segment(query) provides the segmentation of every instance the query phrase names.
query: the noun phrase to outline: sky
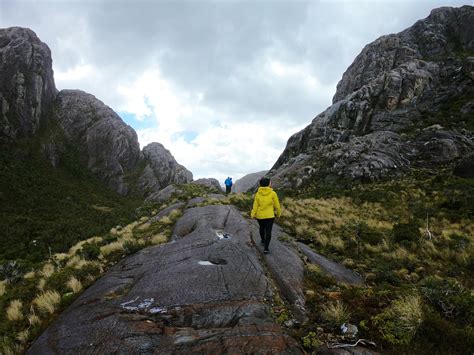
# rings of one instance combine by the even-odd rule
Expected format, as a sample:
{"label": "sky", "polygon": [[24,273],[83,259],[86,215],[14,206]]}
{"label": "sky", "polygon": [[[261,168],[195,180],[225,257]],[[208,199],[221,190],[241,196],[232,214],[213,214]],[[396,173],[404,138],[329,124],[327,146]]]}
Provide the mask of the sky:
{"label": "sky", "polygon": [[389,0],[368,1],[340,0],[307,1],[239,0],[226,1],[194,0],[179,1],[125,0],[0,0],[0,28],[18,26],[31,28],[52,51],[55,80],[58,89],[79,89],[92,94],[116,111],[122,119],[136,130],[141,148],[152,142],[160,142],[170,151],[178,162],[194,173],[194,178],[214,177],[222,182],[229,175],[235,180],[246,174],[271,168],[285,148],[288,138],[309,124],[314,117],[331,105],[336,86],[344,72],[364,46],[383,35],[402,31],[420,19],[427,17],[432,9],[442,6],[462,6],[473,1]]}

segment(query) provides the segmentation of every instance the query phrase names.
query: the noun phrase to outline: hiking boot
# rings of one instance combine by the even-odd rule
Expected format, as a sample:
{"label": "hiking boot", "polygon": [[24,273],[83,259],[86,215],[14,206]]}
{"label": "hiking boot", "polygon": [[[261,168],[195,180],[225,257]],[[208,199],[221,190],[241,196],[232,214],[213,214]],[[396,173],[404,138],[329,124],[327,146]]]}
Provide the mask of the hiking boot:
{"label": "hiking boot", "polygon": [[268,254],[271,252],[267,249],[265,249],[264,252],[264,254]]}

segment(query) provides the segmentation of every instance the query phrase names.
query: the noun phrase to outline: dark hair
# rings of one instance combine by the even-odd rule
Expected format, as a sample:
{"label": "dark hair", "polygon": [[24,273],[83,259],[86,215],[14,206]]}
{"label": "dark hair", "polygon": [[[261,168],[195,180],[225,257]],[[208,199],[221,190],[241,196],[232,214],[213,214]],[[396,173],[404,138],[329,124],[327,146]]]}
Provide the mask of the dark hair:
{"label": "dark hair", "polygon": [[270,179],[265,177],[263,177],[260,181],[259,183],[261,187],[265,187],[269,186],[270,182]]}

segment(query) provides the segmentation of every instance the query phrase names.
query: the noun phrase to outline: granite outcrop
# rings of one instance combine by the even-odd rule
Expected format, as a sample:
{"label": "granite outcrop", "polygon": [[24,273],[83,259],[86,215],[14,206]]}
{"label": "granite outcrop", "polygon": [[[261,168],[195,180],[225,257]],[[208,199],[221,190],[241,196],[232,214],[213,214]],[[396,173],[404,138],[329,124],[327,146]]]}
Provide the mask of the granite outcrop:
{"label": "granite outcrop", "polygon": [[92,95],[79,90],[57,90],[54,81],[51,52],[48,46],[40,40],[32,30],[18,27],[0,29],[0,144],[12,144],[19,139],[25,138],[38,143],[42,155],[56,168],[60,167],[66,156],[73,156],[77,163],[89,170],[108,187],[123,195],[135,193],[145,197],[162,189],[171,184],[180,184],[192,181],[192,173],[177,162],[168,150],[158,143],[150,143],[141,152],[136,132],[129,126],[109,107]]}
{"label": "granite outcrop", "polygon": [[285,149],[269,173],[277,185],[291,188],[301,186],[316,180],[335,181],[371,181],[403,175],[415,167],[438,167],[455,162],[459,159],[474,152],[474,84],[473,80],[474,46],[474,6],[465,6],[458,8],[445,7],[433,10],[429,16],[400,33],[381,37],[364,48],[344,74],[339,84],[331,106],[314,118],[310,125],[290,138]]}

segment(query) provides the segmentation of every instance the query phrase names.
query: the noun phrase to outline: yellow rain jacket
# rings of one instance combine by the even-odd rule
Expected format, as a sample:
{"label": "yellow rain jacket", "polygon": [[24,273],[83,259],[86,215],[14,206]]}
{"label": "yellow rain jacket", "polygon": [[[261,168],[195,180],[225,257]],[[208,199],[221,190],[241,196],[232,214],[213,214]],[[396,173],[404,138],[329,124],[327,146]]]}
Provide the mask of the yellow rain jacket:
{"label": "yellow rain jacket", "polygon": [[260,219],[275,218],[275,212],[277,217],[280,217],[281,213],[281,209],[278,197],[275,191],[270,187],[259,187],[254,200],[253,208],[251,212],[251,217],[254,218]]}

